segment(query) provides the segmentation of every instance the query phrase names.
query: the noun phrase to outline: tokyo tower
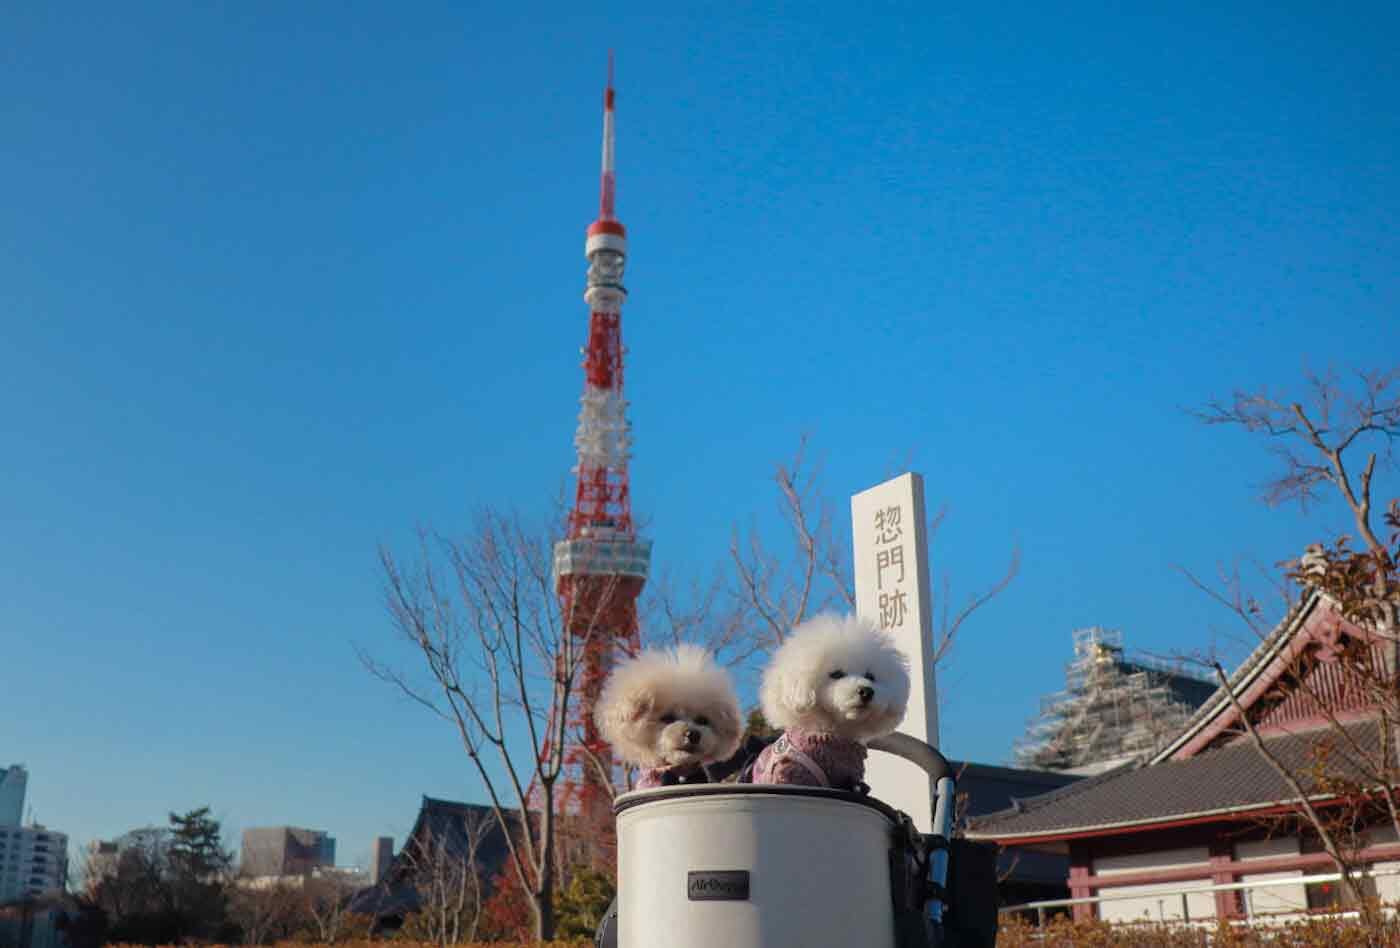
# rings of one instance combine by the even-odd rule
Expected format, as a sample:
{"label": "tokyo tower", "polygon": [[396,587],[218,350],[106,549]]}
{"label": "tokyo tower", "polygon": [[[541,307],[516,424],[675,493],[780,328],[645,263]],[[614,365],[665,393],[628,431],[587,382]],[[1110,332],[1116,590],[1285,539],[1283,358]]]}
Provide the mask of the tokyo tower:
{"label": "tokyo tower", "polygon": [[604,101],[600,205],[597,219],[587,227],[585,251],[589,265],[584,296],[590,311],[586,346],[583,350],[584,384],[576,434],[576,491],[565,538],[554,547],[554,572],[570,646],[578,660],[575,698],[570,719],[559,813],[569,815],[583,838],[594,839],[611,825],[612,756],[594,721],[593,712],[604,681],[618,653],[634,654],[638,648],[637,600],[647,576],[652,543],[637,536],[631,513],[628,468],[631,440],[624,389],[624,353],[621,326],[622,305],[628,295],[622,283],[627,250],[626,231],[615,212],[613,68],[610,55]]}

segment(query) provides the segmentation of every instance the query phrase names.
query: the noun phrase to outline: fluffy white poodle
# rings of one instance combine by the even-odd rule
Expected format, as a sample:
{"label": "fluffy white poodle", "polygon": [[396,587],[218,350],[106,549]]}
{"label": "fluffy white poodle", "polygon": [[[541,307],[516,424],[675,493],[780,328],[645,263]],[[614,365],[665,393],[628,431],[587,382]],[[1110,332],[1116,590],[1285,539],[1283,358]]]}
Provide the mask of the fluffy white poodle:
{"label": "fluffy white poodle", "polygon": [[706,782],[703,765],[730,757],[737,749],[742,729],[738,700],[728,675],[700,647],[684,644],[669,652],[649,650],[615,668],[605,684],[594,713],[601,732],[622,759],[642,769],[637,789],[692,782]]}
{"label": "fluffy white poodle", "polygon": [[821,614],[797,627],[774,655],[763,677],[759,698],[768,723],[784,729],[784,734],[760,754],[753,769],[754,783],[811,785],[853,789],[862,784],[867,740],[894,731],[904,716],[910,689],[908,661],[887,636],[866,619]]}

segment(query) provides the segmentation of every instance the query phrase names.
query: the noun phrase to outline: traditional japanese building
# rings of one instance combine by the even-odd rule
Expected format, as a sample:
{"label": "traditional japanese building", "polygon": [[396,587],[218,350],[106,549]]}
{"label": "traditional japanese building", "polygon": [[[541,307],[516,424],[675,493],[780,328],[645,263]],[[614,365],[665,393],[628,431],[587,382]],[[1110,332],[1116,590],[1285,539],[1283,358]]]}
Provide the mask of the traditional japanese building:
{"label": "traditional japanese building", "polygon": [[[1003,810],[1018,800],[1041,795],[1064,787],[1084,778],[1072,774],[1018,769],[954,760],[949,760],[956,781],[958,800],[957,809],[962,819],[972,819]],[[997,875],[998,900],[1002,904],[1014,904],[1033,900],[1066,898],[1069,894],[1066,885],[1068,865],[1065,854],[1007,846],[998,854]]]}
{"label": "traditional japanese building", "polygon": [[[508,843],[491,806],[438,799],[424,796],[414,825],[397,854],[391,856],[381,870],[381,877],[372,885],[354,894],[350,905],[351,911],[373,916],[386,927],[395,928],[405,915],[420,909],[420,892],[427,874],[448,867],[475,874],[482,884],[481,898],[489,897],[491,884],[509,860]],[[518,820],[518,811],[507,811],[507,821]]]}
{"label": "traditional japanese building", "polygon": [[[1114,895],[1128,898],[1074,906],[1075,917],[1099,917],[1107,920],[1236,918],[1305,911],[1338,904],[1344,895],[1336,883],[1307,883],[1306,876],[1334,872],[1334,865],[1301,815],[1295,794],[1242,726],[1246,719],[1271,755],[1298,779],[1314,806],[1325,815],[1345,815],[1360,829],[1351,837],[1354,864],[1400,869],[1400,843],[1376,797],[1379,787],[1370,758],[1382,739],[1379,716],[1370,698],[1375,683],[1393,680],[1386,646],[1374,635],[1341,617],[1328,599],[1312,591],[1275,628],[1181,728],[1154,751],[1104,773],[971,821],[968,838],[1069,856],[1068,886],[1074,898]],[[1299,883],[1257,890],[1181,893],[1182,888],[1296,877]],[[1364,883],[1384,900],[1400,899],[1400,876],[1380,876]]]}

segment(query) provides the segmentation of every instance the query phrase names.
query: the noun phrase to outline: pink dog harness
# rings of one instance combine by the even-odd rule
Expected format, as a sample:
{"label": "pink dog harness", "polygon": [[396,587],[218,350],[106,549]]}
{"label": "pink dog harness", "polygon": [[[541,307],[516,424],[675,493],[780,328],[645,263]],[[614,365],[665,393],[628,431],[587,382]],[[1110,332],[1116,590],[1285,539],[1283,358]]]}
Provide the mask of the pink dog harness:
{"label": "pink dog harness", "polygon": [[753,768],[753,783],[758,784],[790,784],[850,789],[862,780],[867,749],[859,742],[828,733],[788,730],[761,752]]}
{"label": "pink dog harness", "polygon": [[633,789],[639,790],[686,784],[703,783],[708,779],[703,768],[693,765],[685,769],[671,768],[651,768],[641,770]]}
{"label": "pink dog harness", "polygon": [[661,768],[641,770],[636,783],[634,789],[649,789],[664,786],[664,776],[667,771]]}

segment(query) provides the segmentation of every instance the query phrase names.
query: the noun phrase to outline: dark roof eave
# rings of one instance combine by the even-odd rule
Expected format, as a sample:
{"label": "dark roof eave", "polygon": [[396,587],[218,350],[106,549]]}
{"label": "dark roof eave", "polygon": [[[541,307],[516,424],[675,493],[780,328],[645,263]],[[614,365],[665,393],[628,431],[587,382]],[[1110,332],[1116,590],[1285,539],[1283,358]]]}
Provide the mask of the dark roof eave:
{"label": "dark roof eave", "polygon": [[[1293,809],[1298,806],[1297,801],[1271,801],[1263,803],[1254,803],[1184,814],[1046,830],[1026,833],[1009,833],[1003,834],[968,829],[962,834],[969,839],[996,842],[1005,845],[1018,845],[1037,842],[1047,842],[1112,835],[1116,835],[1123,830],[1143,831],[1155,829],[1167,829],[1194,824],[1229,821],[1242,814],[1265,815],[1274,812]],[[1325,804],[1337,799],[1336,795],[1322,794],[1309,797],[1308,801],[1315,804]]]}
{"label": "dark roof eave", "polygon": [[1055,804],[1069,797],[1093,790],[1102,784],[1136,768],[1139,761],[1131,760],[1118,765],[1100,773],[1083,777],[1041,794],[1026,798],[1009,808],[972,817],[973,825],[992,821],[1001,816],[1015,816],[1031,810],[1038,810]]}

